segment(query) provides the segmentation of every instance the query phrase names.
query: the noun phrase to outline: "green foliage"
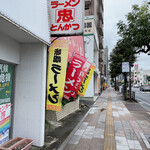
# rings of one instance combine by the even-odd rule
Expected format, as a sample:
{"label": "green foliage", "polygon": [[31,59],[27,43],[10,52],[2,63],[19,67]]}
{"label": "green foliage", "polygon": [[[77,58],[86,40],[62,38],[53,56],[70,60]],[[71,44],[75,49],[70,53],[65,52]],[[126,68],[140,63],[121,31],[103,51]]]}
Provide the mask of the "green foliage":
{"label": "green foliage", "polygon": [[78,95],[74,98],[72,97],[71,96],[69,100],[66,100],[64,97],[62,100],[62,106],[66,105],[68,103],[76,100],[79,96]]}
{"label": "green foliage", "polygon": [[149,83],[150,79],[150,76],[147,75],[146,78],[148,81]]}
{"label": "green foliage", "polygon": [[150,11],[148,2],[146,2],[140,7],[137,5],[133,5],[132,8],[132,12],[129,12],[126,16],[127,21],[125,24],[123,21],[119,21],[119,22],[117,25],[119,31],[118,32],[118,33],[122,39],[123,40],[128,39],[129,43],[133,48],[136,54],[141,52],[146,53],[150,53]]}
{"label": "green foliage", "polygon": [[121,73],[121,64],[122,60],[121,62],[122,58],[122,55],[118,54],[116,49],[113,49],[113,50],[110,55],[110,73],[112,78],[113,78],[117,76]]}

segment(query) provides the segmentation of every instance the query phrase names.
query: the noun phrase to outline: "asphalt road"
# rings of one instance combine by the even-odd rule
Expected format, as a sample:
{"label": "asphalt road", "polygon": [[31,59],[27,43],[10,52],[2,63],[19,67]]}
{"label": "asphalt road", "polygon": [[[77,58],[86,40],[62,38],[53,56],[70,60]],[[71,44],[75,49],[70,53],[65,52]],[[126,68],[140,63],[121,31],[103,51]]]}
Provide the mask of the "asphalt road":
{"label": "asphalt road", "polygon": [[149,110],[150,110],[150,92],[144,92],[139,90],[139,88],[132,88],[132,91],[135,91],[135,99],[141,104]]}

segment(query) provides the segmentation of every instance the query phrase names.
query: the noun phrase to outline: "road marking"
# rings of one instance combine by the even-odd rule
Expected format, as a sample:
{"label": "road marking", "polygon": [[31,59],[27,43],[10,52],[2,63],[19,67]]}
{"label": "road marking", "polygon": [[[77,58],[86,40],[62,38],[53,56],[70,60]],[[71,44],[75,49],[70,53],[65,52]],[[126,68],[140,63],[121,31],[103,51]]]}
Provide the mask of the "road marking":
{"label": "road marking", "polygon": [[150,106],[150,104],[143,101],[144,100],[138,99],[136,100],[140,101],[145,104],[149,106]]}

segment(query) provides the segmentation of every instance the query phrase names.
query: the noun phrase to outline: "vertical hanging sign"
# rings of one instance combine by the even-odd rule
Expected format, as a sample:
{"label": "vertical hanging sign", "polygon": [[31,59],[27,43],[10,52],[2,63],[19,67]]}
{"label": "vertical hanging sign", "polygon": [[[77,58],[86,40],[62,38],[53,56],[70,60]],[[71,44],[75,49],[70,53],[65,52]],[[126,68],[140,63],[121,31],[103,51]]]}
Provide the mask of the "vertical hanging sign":
{"label": "vertical hanging sign", "polygon": [[50,9],[50,14],[51,26],[50,31],[51,29],[51,34],[81,34],[83,33],[83,29],[84,9],[84,1],[82,0],[51,0]]}
{"label": "vertical hanging sign", "polygon": [[67,40],[56,40],[49,49],[49,54],[48,67],[47,92],[47,100],[46,109],[48,110],[61,111],[61,107],[63,95],[65,83],[66,73],[67,63],[68,55],[69,41]]}

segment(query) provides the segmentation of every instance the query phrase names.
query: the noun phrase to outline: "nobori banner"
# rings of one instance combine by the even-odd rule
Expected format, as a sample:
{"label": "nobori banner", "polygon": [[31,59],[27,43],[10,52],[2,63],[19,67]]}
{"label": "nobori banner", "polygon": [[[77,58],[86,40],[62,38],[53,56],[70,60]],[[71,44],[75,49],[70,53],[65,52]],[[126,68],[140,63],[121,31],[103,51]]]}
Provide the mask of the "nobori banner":
{"label": "nobori banner", "polygon": [[82,83],[78,92],[78,95],[82,96],[83,98],[84,96],[86,91],[91,79],[95,69],[95,66],[93,65],[92,64],[87,74]]}
{"label": "nobori banner", "polygon": [[51,34],[68,34],[66,35],[75,34],[81,34],[83,33],[84,13],[84,1],[82,0],[51,0],[50,5],[50,12],[51,26],[50,31],[51,29]]}
{"label": "nobori banner", "polygon": [[47,100],[46,109],[49,110],[61,111],[61,107],[63,95],[65,83],[66,74],[67,64],[68,53],[69,45],[69,41],[67,40],[58,40],[53,42],[56,43],[50,47],[49,50],[48,70],[47,89]]}
{"label": "nobori banner", "polygon": [[59,37],[57,40],[56,37],[52,37],[51,39],[52,41],[55,40],[55,41],[54,43],[53,41],[53,45],[56,44],[58,43],[56,41],[58,40],[68,40],[69,41],[69,45],[68,58],[68,63],[70,61],[72,56],[74,52],[77,53],[82,56],[85,56],[84,43],[84,41],[83,36],[68,36],[64,37]]}
{"label": "nobori banner", "polygon": [[[84,75],[86,70],[88,71],[87,68],[91,67],[90,66],[90,63],[87,63],[87,59],[86,58],[79,55],[80,54],[75,53],[73,56],[73,57],[67,71],[65,85],[64,91],[64,95],[63,95],[65,99],[69,100],[70,97],[76,98],[75,97],[80,86],[82,82],[83,78]],[[83,69],[84,67],[85,69]]]}

